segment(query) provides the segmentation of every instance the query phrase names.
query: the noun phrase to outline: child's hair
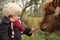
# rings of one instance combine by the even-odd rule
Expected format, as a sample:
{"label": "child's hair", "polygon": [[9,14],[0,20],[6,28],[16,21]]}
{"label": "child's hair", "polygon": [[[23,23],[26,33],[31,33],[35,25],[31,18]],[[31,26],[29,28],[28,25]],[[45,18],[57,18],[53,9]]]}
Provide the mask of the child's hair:
{"label": "child's hair", "polygon": [[21,16],[22,9],[18,4],[14,3],[9,3],[3,6],[3,16],[8,16],[9,14],[13,15],[20,14]]}

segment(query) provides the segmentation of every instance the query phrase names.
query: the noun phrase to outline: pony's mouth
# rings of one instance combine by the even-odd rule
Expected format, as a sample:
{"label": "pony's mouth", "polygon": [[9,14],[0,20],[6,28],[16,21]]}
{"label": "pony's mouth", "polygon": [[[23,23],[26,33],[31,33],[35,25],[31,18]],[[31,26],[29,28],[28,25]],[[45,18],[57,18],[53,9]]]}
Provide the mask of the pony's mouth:
{"label": "pony's mouth", "polygon": [[46,32],[47,30],[46,26],[43,27],[42,25],[40,29],[42,29],[40,30]]}

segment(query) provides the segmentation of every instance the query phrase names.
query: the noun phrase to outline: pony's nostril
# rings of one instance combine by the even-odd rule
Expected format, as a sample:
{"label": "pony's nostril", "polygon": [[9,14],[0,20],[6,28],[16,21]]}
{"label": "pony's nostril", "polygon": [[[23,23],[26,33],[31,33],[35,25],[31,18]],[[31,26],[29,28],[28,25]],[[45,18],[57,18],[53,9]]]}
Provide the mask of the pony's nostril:
{"label": "pony's nostril", "polygon": [[41,29],[41,31],[44,31],[44,29]]}
{"label": "pony's nostril", "polygon": [[57,13],[59,14],[54,17],[60,17],[60,13]]}
{"label": "pony's nostril", "polygon": [[58,16],[60,17],[60,12]]}
{"label": "pony's nostril", "polygon": [[41,28],[41,31],[46,31],[46,29]]}

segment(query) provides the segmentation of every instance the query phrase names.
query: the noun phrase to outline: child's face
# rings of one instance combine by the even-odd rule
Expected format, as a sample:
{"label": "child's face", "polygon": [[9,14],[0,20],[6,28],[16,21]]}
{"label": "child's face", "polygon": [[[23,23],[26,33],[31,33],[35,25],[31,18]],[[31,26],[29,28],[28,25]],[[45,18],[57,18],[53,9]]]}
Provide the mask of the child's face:
{"label": "child's face", "polygon": [[9,18],[13,20],[10,21],[15,21],[20,19],[20,15],[18,14],[15,15],[11,18]]}

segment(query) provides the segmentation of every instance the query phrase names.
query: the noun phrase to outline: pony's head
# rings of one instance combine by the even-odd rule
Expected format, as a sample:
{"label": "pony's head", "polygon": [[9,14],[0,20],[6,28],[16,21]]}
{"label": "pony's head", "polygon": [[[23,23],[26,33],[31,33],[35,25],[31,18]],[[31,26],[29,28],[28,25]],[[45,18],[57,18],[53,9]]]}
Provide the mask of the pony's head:
{"label": "pony's head", "polygon": [[43,20],[40,26],[42,26],[39,28],[43,31],[51,33],[58,31],[60,31],[60,0],[54,0],[50,2],[44,2],[41,8],[41,13],[45,14],[43,16]]}

